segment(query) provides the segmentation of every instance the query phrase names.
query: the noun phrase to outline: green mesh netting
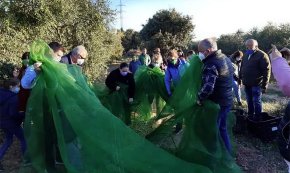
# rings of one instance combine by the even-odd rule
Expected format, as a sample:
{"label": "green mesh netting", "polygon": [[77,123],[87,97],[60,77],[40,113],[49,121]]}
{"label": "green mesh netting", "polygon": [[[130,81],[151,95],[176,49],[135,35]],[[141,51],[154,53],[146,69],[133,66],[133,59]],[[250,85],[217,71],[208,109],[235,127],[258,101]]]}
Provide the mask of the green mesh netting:
{"label": "green mesh netting", "polygon": [[[37,172],[42,173],[46,172],[93,173],[188,173],[207,173],[212,172],[207,168],[198,164],[188,162],[178,158],[157,147],[138,135],[117,118],[104,107],[88,86],[84,77],[82,76],[81,71],[78,66],[61,64],[53,61],[50,54],[51,51],[44,41],[35,41],[31,47],[31,56],[32,60],[42,62],[42,70],[37,79],[36,84],[32,90],[28,103],[25,122],[25,134],[28,146],[28,153],[32,162],[32,168],[22,168],[20,172]],[[58,151],[52,146],[57,146],[65,166],[61,169],[55,170],[53,154]]]}
{"label": "green mesh netting", "polygon": [[106,84],[95,84],[92,88],[96,95],[100,100],[103,105],[114,115],[121,119],[126,125],[130,125],[131,123],[131,115],[133,111],[132,109],[134,108],[133,104],[136,105],[136,102],[132,103],[129,103],[127,94],[128,86],[121,83],[117,85],[121,87],[119,91],[109,91],[111,90],[104,85]]}
{"label": "green mesh netting", "polygon": [[[227,151],[219,134],[219,131],[217,125],[217,118],[219,110],[219,106],[211,101],[206,101],[203,106],[199,106],[196,104],[197,94],[201,86],[201,77],[203,65],[198,56],[194,56],[190,62],[190,66],[186,71],[177,87],[175,89],[172,96],[168,101],[162,112],[158,115],[157,119],[168,117],[158,128],[147,136],[148,139],[154,143],[159,143],[166,137],[172,135],[172,126],[176,123],[184,120],[185,124],[184,132],[180,143],[176,151],[177,156],[187,161],[200,164],[210,168],[214,172],[219,173],[232,172],[240,172],[239,167],[235,164],[234,160]],[[174,113],[171,111],[174,110]]]}
{"label": "green mesh netting", "polygon": [[144,120],[147,120],[151,118],[153,111],[155,114],[159,114],[168,99],[168,94],[167,96],[166,88],[164,82],[164,72],[158,67],[151,68],[145,66],[141,66],[137,71],[134,76],[136,83],[136,99],[138,103],[137,107],[135,109],[136,113],[140,116],[144,118]]}
{"label": "green mesh netting", "polygon": [[136,116],[133,117],[146,121],[149,120],[153,114],[159,114],[165,104],[164,100],[168,100],[164,82],[164,74],[159,67],[152,68],[145,66],[141,66],[136,72],[134,76],[136,85],[135,93],[134,102],[129,105],[128,100],[127,92],[128,86],[120,83],[119,85],[121,89],[118,91],[111,91],[103,84],[94,84],[93,90],[104,106],[113,114],[118,117],[126,124],[130,124],[132,114]]}

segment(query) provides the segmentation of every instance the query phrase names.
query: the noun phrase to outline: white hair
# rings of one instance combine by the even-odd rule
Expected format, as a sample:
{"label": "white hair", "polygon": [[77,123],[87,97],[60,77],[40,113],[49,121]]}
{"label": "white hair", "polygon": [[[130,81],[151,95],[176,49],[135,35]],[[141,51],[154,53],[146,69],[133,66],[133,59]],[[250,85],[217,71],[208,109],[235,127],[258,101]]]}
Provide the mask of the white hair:
{"label": "white hair", "polygon": [[87,51],[84,46],[80,45],[76,47],[72,50],[72,54],[75,54],[73,55],[78,54],[82,56],[82,58],[86,58],[88,54]]}

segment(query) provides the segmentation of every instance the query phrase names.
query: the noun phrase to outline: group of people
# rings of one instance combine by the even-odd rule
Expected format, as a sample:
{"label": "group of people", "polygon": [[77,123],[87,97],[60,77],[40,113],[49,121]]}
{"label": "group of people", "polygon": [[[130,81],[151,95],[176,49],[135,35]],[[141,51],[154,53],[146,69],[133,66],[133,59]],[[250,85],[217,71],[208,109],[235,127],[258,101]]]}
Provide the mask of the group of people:
{"label": "group of people", "polygon": [[[28,100],[31,90],[34,86],[36,82],[36,78],[41,71],[41,63],[37,62],[30,62],[30,52],[25,52],[21,58],[22,64],[21,68],[15,68],[13,72],[13,78],[8,79],[4,81],[3,88],[0,89],[1,101],[0,128],[3,130],[5,137],[4,141],[0,149],[0,171],[4,170],[3,166],[1,162],[6,152],[13,142],[13,138],[14,134],[20,141],[22,154],[23,152],[23,156],[26,150],[26,143],[23,131],[22,124],[24,120]],[[84,46],[81,45],[76,47],[70,52],[64,56],[64,47],[60,43],[56,42],[52,42],[48,44],[51,50],[52,59],[56,62],[60,63],[77,65],[81,67],[84,62],[84,60],[87,56],[87,52]],[[29,158],[25,158],[24,162],[29,162]]]}
{"label": "group of people", "polygon": [[[169,51],[167,58],[163,58],[159,48],[155,48],[152,58],[147,54],[147,50],[144,47],[141,54],[135,53],[130,63],[121,63],[119,67],[111,72],[107,77],[105,83],[108,88],[111,92],[117,92],[121,89],[121,85],[127,85],[128,102],[133,103],[136,92],[134,75],[141,66],[148,66],[148,68],[160,68],[164,73],[164,85],[169,99],[174,94],[174,90],[178,85],[187,69],[190,68],[190,62],[192,58],[198,58],[203,65],[201,77],[202,81],[197,97],[196,104],[202,107],[208,99],[220,106],[216,122],[221,137],[224,145],[228,153],[232,153],[232,148],[228,131],[227,130],[227,122],[228,116],[233,104],[233,95],[236,96],[238,105],[242,106],[241,97],[241,85],[243,84],[245,90],[249,116],[258,121],[261,119],[262,105],[262,94],[266,92],[269,84],[270,76],[272,71],[279,87],[286,96],[290,96],[290,68],[288,63],[290,55],[289,49],[285,48],[279,51],[274,46],[269,55],[258,48],[258,43],[255,39],[250,39],[245,42],[246,52],[237,51],[228,57],[219,50],[215,39],[208,38],[199,42],[198,47],[198,55],[195,55],[194,51],[188,51],[188,55],[186,58],[181,50],[173,50]],[[30,92],[37,83],[37,77],[42,71],[42,62],[33,62],[30,58],[29,52],[25,52],[22,57],[22,66],[13,79],[6,80],[3,87],[0,91],[1,96],[0,101],[1,106],[0,123],[0,127],[5,134],[5,140],[0,149],[0,161],[9,147],[12,143],[14,134],[21,142],[21,149],[24,154],[27,146],[21,125],[24,119]],[[72,51],[65,55],[63,46],[55,41],[48,44],[51,50],[51,58],[56,62],[81,67],[88,54],[86,50],[83,46],[77,46]],[[281,153],[289,167],[290,173],[290,138],[289,134],[290,110],[290,101],[279,127],[279,148]],[[53,141],[47,146],[46,151],[53,151],[52,147],[57,148],[58,143]],[[49,156],[48,152],[46,158],[51,164],[55,164],[55,156]],[[177,122],[175,130],[177,132],[182,129],[182,122]],[[3,168],[0,162],[0,172]]]}
{"label": "group of people", "polygon": [[[274,47],[269,58],[268,54],[259,49],[257,40],[251,39],[246,40],[245,44],[246,50],[244,53],[239,50],[228,57],[218,50],[217,44],[214,39],[205,39],[200,42],[198,46],[198,56],[203,63],[202,84],[198,97],[197,104],[202,106],[203,102],[208,99],[216,103],[220,106],[220,110],[217,122],[220,130],[220,134],[228,151],[232,153],[232,148],[230,142],[229,135],[227,131],[227,118],[233,104],[233,96],[236,97],[238,106],[242,106],[241,91],[242,83],[244,86],[248,110],[248,116],[259,122],[262,118],[262,94],[265,93],[268,87],[272,69],[274,76],[283,92],[289,97],[290,84],[287,75],[289,76],[289,66],[287,60],[290,62],[290,50],[286,48],[280,50],[281,54],[277,54],[278,50]],[[161,66],[164,61],[160,53],[160,49],[157,48],[154,52],[152,59],[146,53],[146,49],[142,49],[142,53],[139,57],[139,61],[136,55],[130,63],[130,67],[136,62],[140,62],[140,66],[144,65],[149,66],[153,63],[153,67],[159,67],[165,71],[164,82],[169,98],[178,84],[184,72],[189,65],[188,61],[195,52],[189,51],[192,54],[187,58],[184,57],[182,51],[171,50],[168,54],[165,65]],[[289,108],[288,104],[284,119],[282,120],[280,130],[283,130],[279,145],[283,152],[281,152],[285,159],[288,159],[287,164],[289,164],[289,159],[290,155],[288,147],[290,147],[289,128]],[[177,123],[176,128],[177,133],[182,127],[182,123]],[[136,73],[137,69],[136,65],[132,74]],[[132,67],[127,70],[130,71]]]}

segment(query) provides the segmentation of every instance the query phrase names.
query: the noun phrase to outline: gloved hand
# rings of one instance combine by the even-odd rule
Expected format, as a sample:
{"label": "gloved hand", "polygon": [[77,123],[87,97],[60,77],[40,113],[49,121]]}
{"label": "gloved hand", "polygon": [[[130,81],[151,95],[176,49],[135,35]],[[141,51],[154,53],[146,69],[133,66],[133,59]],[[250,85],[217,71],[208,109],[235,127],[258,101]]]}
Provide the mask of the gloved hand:
{"label": "gloved hand", "polygon": [[132,103],[133,102],[133,98],[129,98],[129,103]]}
{"label": "gloved hand", "polygon": [[272,47],[270,55],[269,55],[271,60],[273,60],[279,57],[282,57],[282,55],[278,50],[275,45],[272,44]]}
{"label": "gloved hand", "polygon": [[120,87],[118,85],[116,88],[116,91],[119,91],[120,89]]}

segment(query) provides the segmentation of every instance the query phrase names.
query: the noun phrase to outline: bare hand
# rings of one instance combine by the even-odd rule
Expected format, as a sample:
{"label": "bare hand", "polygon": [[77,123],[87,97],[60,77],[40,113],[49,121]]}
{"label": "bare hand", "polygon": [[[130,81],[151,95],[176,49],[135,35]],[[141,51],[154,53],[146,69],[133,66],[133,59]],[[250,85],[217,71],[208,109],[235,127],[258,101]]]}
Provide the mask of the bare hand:
{"label": "bare hand", "polygon": [[36,72],[40,72],[41,70],[41,68],[40,68],[42,64],[41,62],[37,62],[33,64],[34,68]]}
{"label": "bare hand", "polygon": [[270,55],[269,54],[271,60],[273,60],[279,57],[282,57],[282,55],[278,50],[275,45],[272,44],[272,48],[270,52],[271,52]]}

